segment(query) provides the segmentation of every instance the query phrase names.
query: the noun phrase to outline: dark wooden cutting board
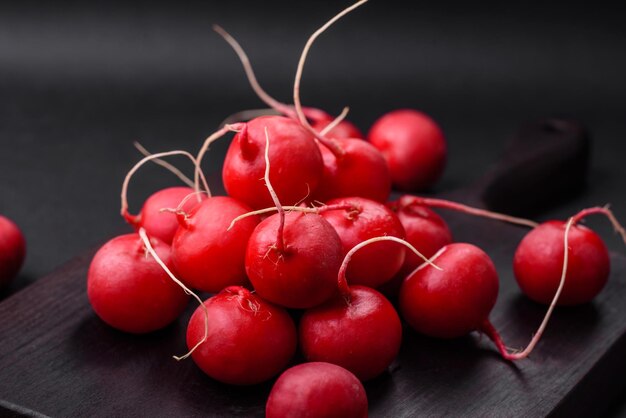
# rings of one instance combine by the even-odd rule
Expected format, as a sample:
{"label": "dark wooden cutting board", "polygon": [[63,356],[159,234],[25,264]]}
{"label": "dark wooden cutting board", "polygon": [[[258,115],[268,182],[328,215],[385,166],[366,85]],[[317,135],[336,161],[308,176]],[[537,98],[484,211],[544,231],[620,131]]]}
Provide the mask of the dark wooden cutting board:
{"label": "dark wooden cutting board", "polygon": [[[115,331],[100,321],[92,311],[86,296],[86,271],[94,251],[90,251],[0,303],[0,415],[104,416],[261,416],[272,382],[250,387],[234,387],[220,384],[205,376],[191,360],[177,362],[170,356],[186,352],[184,335],[187,321],[195,306],[191,304],[183,317],[164,330],[145,336],[134,336]],[[445,341],[422,337],[405,327],[401,354],[388,373],[366,384],[372,417],[390,417],[446,415],[481,416],[565,416],[599,414],[620,388],[616,383],[626,369],[626,257],[612,253],[612,273],[606,289],[588,306],[557,309],[543,339],[530,358],[514,364],[502,361],[489,340],[474,333],[458,340]],[[576,123],[563,121],[544,121],[524,127],[500,163],[477,184],[449,195],[459,201],[527,215],[534,214],[580,190],[584,180],[588,156],[589,140]],[[475,243],[491,254],[500,274],[501,286],[498,302],[490,317],[510,347],[525,346],[544,314],[545,307],[528,301],[518,290],[510,268],[514,251],[526,229],[449,212],[444,213],[457,240]]]}

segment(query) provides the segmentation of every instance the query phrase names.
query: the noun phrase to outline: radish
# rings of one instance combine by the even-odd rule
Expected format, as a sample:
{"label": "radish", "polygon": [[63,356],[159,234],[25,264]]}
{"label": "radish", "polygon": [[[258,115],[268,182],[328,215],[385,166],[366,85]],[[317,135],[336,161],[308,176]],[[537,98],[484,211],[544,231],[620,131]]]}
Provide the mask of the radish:
{"label": "radish", "polygon": [[266,405],[266,418],[298,417],[305,418],[366,418],[368,414],[368,402],[364,387],[354,374],[343,368],[329,363],[319,362],[313,362],[297,365],[285,371],[278,379],[273,386]]}
{"label": "radish", "polygon": [[324,164],[323,174],[318,189],[313,194],[314,199],[322,202],[341,197],[358,196],[384,203],[389,197],[391,190],[391,180],[388,167],[382,155],[368,142],[358,139],[348,138],[335,141],[341,148],[343,154],[339,156],[325,146],[320,146],[320,150]]}
{"label": "radish", "polygon": [[[153,258],[147,255],[147,248],[139,234],[135,233],[115,237],[98,250],[91,262],[87,277],[87,291],[89,300],[96,314],[105,322],[114,328],[131,333],[147,333],[163,328],[175,320],[182,313],[189,299],[180,288],[168,278],[168,275]],[[151,244],[161,260],[167,265],[171,265],[169,245],[156,238],[151,238]]]}
{"label": "radish", "polygon": [[[137,229],[143,227],[150,236],[158,238],[166,243],[171,244],[179,225],[176,214],[168,211],[164,211],[164,209],[178,207],[181,202],[188,196],[194,194],[194,189],[187,187],[170,187],[158,191],[151,195],[144,203],[139,215],[135,215],[125,214],[125,219]],[[191,212],[199,203],[197,199],[187,199],[185,203],[180,209],[186,213]],[[204,200],[207,196],[199,195],[200,199]]]}
{"label": "radish", "polygon": [[172,262],[182,281],[187,285],[198,290],[215,293],[228,286],[235,285],[243,285],[248,283],[244,264],[245,254],[249,238],[259,222],[259,218],[255,216],[249,217],[236,224],[233,228],[228,228],[235,217],[250,212],[251,208],[231,197],[217,196],[205,200],[188,214],[178,213],[177,218],[180,225],[173,239],[172,246]]}
{"label": "radish", "polygon": [[303,108],[303,112],[307,118],[311,121],[311,125],[316,132],[324,132],[324,135],[330,138],[341,139],[353,138],[358,139],[363,139],[365,138],[362,132],[352,123],[346,120],[341,120],[334,126],[329,126],[333,123],[334,119],[331,115],[319,109],[311,108]]}
{"label": "radish", "polygon": [[[297,340],[296,328],[291,318],[286,311],[267,302],[259,296],[242,287],[230,286],[204,302],[205,313],[201,307],[196,310],[189,321],[187,332],[187,344],[193,351],[191,355],[194,361],[204,373],[221,382],[237,385],[248,385],[260,383],[280,373],[287,365],[295,353]],[[206,315],[210,318],[207,326]]]}
{"label": "radish", "polygon": [[338,14],[319,29],[309,38],[302,52],[296,74],[293,92],[295,109],[272,98],[260,86],[255,76],[247,56],[236,40],[220,27],[214,26],[215,30],[232,46],[242,63],[249,81],[253,89],[262,100],[271,107],[281,113],[299,121],[302,127],[318,140],[323,147],[329,151],[324,154],[324,176],[321,183],[318,187],[319,196],[312,190],[314,198],[318,200],[327,200],[335,197],[354,196],[360,196],[383,202],[389,197],[391,186],[391,180],[386,162],[381,154],[369,143],[349,138],[342,141],[318,132],[309,122],[305,113],[311,113],[311,109],[303,107],[300,101],[300,83],[304,65],[309,50],[316,38],[337,20],[349,12],[363,4],[366,0],[362,0]]}
{"label": "radish", "polygon": [[[413,196],[406,195],[401,197],[396,201],[388,203],[388,207],[396,213],[406,233],[405,239],[422,253],[425,257],[430,258],[442,247],[452,242],[452,235],[445,221],[437,214],[427,207],[416,202]],[[384,294],[393,297],[397,296],[404,279],[424,261],[411,252],[406,252],[405,260],[399,272],[389,281],[378,289]]]}
{"label": "radish", "polygon": [[0,289],[9,284],[17,275],[23,264],[26,253],[26,243],[23,234],[16,224],[6,217],[0,215]]}
{"label": "radish", "polygon": [[[605,208],[591,208],[582,211],[574,217],[574,222],[570,232],[569,241],[570,248],[568,273],[558,305],[576,305],[589,302],[601,291],[607,282],[610,270],[610,260],[608,251],[602,239],[590,229],[578,224],[584,217],[593,214],[605,214],[626,241],[626,234],[611,212]],[[523,293],[536,302],[549,304],[559,284],[564,250],[561,240],[566,224],[562,221],[548,221],[540,225],[528,233],[519,244],[514,257],[514,270],[516,279]]]}
{"label": "radish", "polygon": [[472,331],[480,329],[495,304],[499,286],[498,276],[494,266],[487,254],[474,245],[462,243],[453,243],[442,248],[431,260],[443,270],[437,270],[425,264],[404,280],[399,296],[399,302],[401,313],[410,326],[419,332],[431,336],[442,338],[453,338],[462,336]]}
{"label": "radish", "polygon": [[371,379],[383,373],[396,357],[399,351],[402,337],[402,328],[399,316],[389,301],[376,290],[360,285],[349,286],[346,277],[349,263],[355,253],[365,246],[384,241],[394,241],[404,245],[419,254],[416,249],[398,237],[382,237],[372,238],[357,245],[346,254],[338,274],[339,295],[321,305],[305,311],[300,322],[299,333],[302,352],[308,361],[321,361],[333,363],[349,370],[363,381]]}
{"label": "radish", "polygon": [[318,214],[304,213],[285,213],[270,180],[270,143],[268,130],[266,130],[265,160],[266,160],[265,178],[268,194],[275,203],[278,213],[267,218],[258,225],[250,237],[246,251],[245,262],[246,271],[251,282],[258,294],[269,301],[290,308],[308,308],[319,304],[330,298],[335,292],[335,278],[341,262],[341,242],[333,227]]}
{"label": "radish", "polygon": [[[336,229],[341,241],[344,256],[356,245],[370,238],[384,235],[405,238],[405,231],[398,217],[383,204],[368,199],[357,197],[350,197],[330,200],[326,203],[331,206],[338,205],[348,206],[346,210],[326,210],[320,214]],[[362,250],[353,256],[347,272],[350,284],[359,284],[371,287],[376,287],[390,280],[401,268],[405,259],[405,248],[392,242],[378,242]]]}
{"label": "radish", "polygon": [[445,168],[447,153],[446,141],[440,128],[431,118],[423,113],[409,109],[402,109],[387,113],[375,122],[368,134],[368,139],[384,156],[389,166],[392,182],[395,187],[402,190],[421,190],[431,187],[441,176]]}
{"label": "radish", "polygon": [[223,173],[223,183],[229,195],[256,209],[271,205],[272,201],[262,181],[265,166],[263,151],[265,140],[263,130],[266,126],[272,138],[272,151],[270,156],[275,172],[272,180],[277,194],[281,201],[291,204],[298,202],[315,190],[322,176],[323,162],[318,148],[311,135],[294,120],[278,116],[264,116],[247,122],[231,143],[224,162]]}
{"label": "radish", "polygon": [[[131,215],[128,210],[127,192],[130,180],[139,168],[149,161],[157,162],[172,171],[186,182],[190,181],[173,167],[161,160],[161,157],[176,155],[182,155],[188,157],[197,169],[198,164],[196,159],[186,151],[172,151],[148,155],[136,164],[127,174],[122,185],[121,198],[121,208],[120,212],[124,219],[137,230],[144,228],[150,236],[156,237],[170,245],[178,227],[178,222],[175,214],[165,210],[178,207],[179,211],[188,212],[204,199],[199,190],[199,186],[194,189],[187,187],[172,187],[160,190],[153,194],[147,199],[138,215]],[[209,188],[204,175],[200,173],[204,188],[210,194]],[[136,145],[142,152],[146,150],[136,143]],[[187,197],[195,193],[194,199],[187,199]],[[180,205],[185,200],[184,204]]]}

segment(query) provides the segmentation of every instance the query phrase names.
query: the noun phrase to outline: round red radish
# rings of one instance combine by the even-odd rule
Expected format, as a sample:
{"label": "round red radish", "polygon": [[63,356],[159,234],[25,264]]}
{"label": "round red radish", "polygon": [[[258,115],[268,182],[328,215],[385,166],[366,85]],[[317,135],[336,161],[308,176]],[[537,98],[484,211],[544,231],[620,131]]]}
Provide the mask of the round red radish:
{"label": "round red radish", "polygon": [[236,134],[228,150],[223,166],[223,183],[229,195],[256,209],[273,206],[273,202],[264,183],[264,173],[266,165],[264,155],[266,144],[265,127],[272,142],[269,154],[272,170],[270,180],[281,202],[286,205],[293,205],[309,195],[317,188],[322,175],[323,163],[319,148],[311,135],[296,121],[285,117],[275,116],[263,116],[247,122],[242,131]]}
{"label": "round red radish", "polygon": [[[134,233],[116,237],[109,241],[97,251],[89,267],[87,279],[87,291],[89,300],[95,312],[104,322],[117,329],[131,333],[146,333],[163,328],[175,320],[183,311],[189,298],[180,287],[174,283],[154,258],[147,254],[144,244],[138,234]],[[159,257],[171,270],[170,247],[157,238],[151,238],[151,244]]]}
{"label": "round red radish", "polygon": [[172,242],[172,260],[180,279],[187,285],[193,288],[212,293],[216,293],[228,286],[246,284],[247,280],[245,269],[244,260],[248,240],[259,221],[258,217],[254,216],[248,217],[236,222],[230,230],[228,229],[232,221],[240,215],[250,212],[251,208],[233,198],[221,196],[216,196],[205,200],[192,211],[188,217],[179,214],[180,226]]}
{"label": "round red radish", "polygon": [[21,231],[17,225],[9,219],[0,215],[0,288],[6,286],[10,281],[16,277],[23,263],[26,253],[26,245],[24,237]]}
{"label": "round red radish", "polygon": [[350,138],[337,140],[339,145],[343,150],[345,155],[338,157],[321,144],[320,149],[323,158],[324,166],[322,179],[317,191],[313,195],[315,199],[324,202],[334,198],[342,197],[357,196],[366,198],[380,202],[385,202],[389,196],[391,189],[391,180],[388,166],[380,152],[368,142],[357,139]]}
{"label": "round red radish", "polygon": [[[341,240],[344,256],[356,245],[370,238],[381,236],[393,236],[404,239],[405,235],[404,229],[397,216],[383,204],[368,199],[357,197],[335,199],[328,201],[327,205],[350,205],[351,209],[339,210],[329,210],[321,213],[324,218],[335,228]],[[405,247],[393,242],[385,241],[372,244],[362,249],[353,256],[348,268],[346,276],[350,284],[359,284],[374,287],[381,285],[392,278],[400,269],[405,259]]]}
{"label": "round red radish", "polygon": [[[326,112],[320,109],[307,107],[302,107],[303,113],[310,122],[311,126],[315,131],[320,132],[330,124],[335,118]],[[361,131],[352,123],[346,120],[343,120],[328,132],[325,136],[329,138],[339,139],[350,138],[364,139],[365,137]]]}
{"label": "round red radish", "polygon": [[333,364],[322,362],[311,362],[294,366],[283,373],[274,384],[266,405],[266,418],[298,417],[303,418],[366,418],[368,414],[368,404],[366,392],[363,386],[356,376],[345,369]]}
{"label": "round red radish", "polygon": [[[426,257],[430,258],[442,247],[452,242],[452,235],[445,221],[437,214],[428,207],[412,202],[412,196],[404,196],[396,201],[389,203],[388,207],[396,213],[406,233],[405,239]],[[399,272],[379,289],[386,295],[397,295],[404,279],[420,265],[425,261],[410,251],[406,251],[405,260]]]}
{"label": "round red radish", "polygon": [[[125,215],[126,219],[137,229],[143,227],[149,236],[158,238],[167,244],[171,244],[174,236],[179,226],[179,223],[175,214],[170,212],[160,210],[164,208],[177,208],[182,201],[195,191],[191,188],[187,187],[170,187],[156,192],[147,199],[144,204],[139,215]],[[190,197],[180,209],[188,214],[194,207],[198,205],[198,199],[204,200],[207,196],[199,194],[198,197]]]}
{"label": "round red radish", "polygon": [[[521,289],[528,297],[537,302],[545,304],[550,304],[559,285],[562,273],[564,254],[564,245],[563,241],[566,223],[561,221],[550,221],[542,224],[530,231],[522,240],[516,251],[514,259],[514,270],[517,281]],[[557,304],[562,305],[576,305],[589,302],[601,291],[607,282],[610,270],[610,260],[608,251],[603,241],[595,232],[581,225],[573,225],[570,230],[568,238],[569,253],[568,258],[568,268],[563,289]]]}
{"label": "round red radish", "polygon": [[371,288],[356,285],[350,287],[349,304],[343,296],[337,296],[324,304],[306,311],[301,318],[299,333],[302,352],[308,361],[322,361],[332,363],[348,369],[363,381],[371,379],[383,373],[398,355],[402,337],[402,327],[397,313],[391,304],[383,295]]}
{"label": "round red radish", "polygon": [[418,111],[406,109],[392,111],[384,115],[375,122],[368,134],[368,140],[382,153],[388,164],[393,185],[398,189],[410,191],[423,190],[433,185],[441,176],[445,167],[447,155],[447,146],[441,129],[430,117]]}
{"label": "round red radish", "polygon": [[474,245],[463,243],[453,243],[442,248],[432,261],[443,270],[438,270],[430,265],[424,264],[403,281],[399,296],[401,314],[412,328],[423,334],[441,338],[457,338],[475,330],[480,330],[496,302],[499,286],[498,276],[492,261],[487,254]]}
{"label": "round red radish", "polygon": [[342,249],[340,240],[332,226],[319,215],[292,212],[286,213],[283,238],[284,246],[282,251],[277,248],[277,237],[280,218],[278,214],[272,215],[260,223],[250,237],[246,253],[245,264],[248,277],[258,294],[269,301],[290,308],[308,308],[324,302],[337,292],[337,275],[342,259]]}
{"label": "round red radish", "polygon": [[[239,385],[249,385],[259,383],[269,379],[284,370],[295,353],[297,341],[296,329],[292,319],[285,310],[269,303],[257,295],[242,287],[232,286],[205,301],[204,305],[208,311],[208,338],[191,354],[194,361],[208,376],[225,383]],[[187,331],[187,344],[190,349],[200,342],[205,337],[205,311],[199,306],[190,319]]]}

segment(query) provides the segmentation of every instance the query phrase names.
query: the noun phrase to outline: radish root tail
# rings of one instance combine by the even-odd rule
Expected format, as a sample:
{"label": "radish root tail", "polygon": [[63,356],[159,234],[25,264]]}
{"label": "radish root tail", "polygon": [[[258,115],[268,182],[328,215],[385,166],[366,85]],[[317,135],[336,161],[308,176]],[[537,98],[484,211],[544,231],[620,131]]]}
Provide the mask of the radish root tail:
{"label": "radish root tail", "polygon": [[[208,194],[210,192],[204,173],[199,169],[198,162],[191,154],[185,151],[177,150],[173,151],[165,152],[150,155],[145,157],[134,166],[127,174],[123,182],[121,193],[121,208],[120,213],[126,220],[132,223],[135,223],[136,216],[128,214],[128,203],[127,196],[128,186],[131,178],[141,166],[150,161],[173,155],[184,155],[190,159],[196,169],[196,174],[202,181],[203,186]],[[195,191],[199,193],[199,182],[195,182]]]}
{"label": "radish root tail", "polygon": [[178,279],[175,276],[169,269],[156,253],[152,246],[148,237],[144,229],[140,227],[139,234],[144,244],[146,249],[149,253],[161,267],[176,284],[181,287],[186,294],[191,296],[196,299],[202,308],[204,313],[205,319],[204,335],[202,339],[183,356],[174,356],[172,357],[178,361],[183,360],[187,358],[202,344],[208,340],[208,326],[209,320],[208,309],[198,295],[188,288]]}
{"label": "radish root tail", "polygon": [[562,272],[558,288],[545,315],[543,320],[538,329],[525,349],[518,351],[510,352],[503,342],[501,337],[495,328],[487,318],[480,331],[486,334],[494,343],[504,359],[512,361],[526,358],[533,350],[541,338],[560,296],[564,286],[567,273],[569,256],[569,250],[568,241],[570,229],[575,224],[575,217],[570,217],[567,223],[564,234],[564,252]]}
{"label": "radish root tail", "polygon": [[368,239],[354,246],[346,255],[340,267],[338,275],[338,285],[340,293],[342,294],[347,303],[350,303],[350,291],[346,276],[346,272],[350,261],[355,253],[364,247],[377,242],[386,241],[392,241],[403,245],[408,248],[419,257],[427,264],[436,269],[441,271],[442,269],[425,256],[411,244],[405,240],[394,236],[381,236]]}

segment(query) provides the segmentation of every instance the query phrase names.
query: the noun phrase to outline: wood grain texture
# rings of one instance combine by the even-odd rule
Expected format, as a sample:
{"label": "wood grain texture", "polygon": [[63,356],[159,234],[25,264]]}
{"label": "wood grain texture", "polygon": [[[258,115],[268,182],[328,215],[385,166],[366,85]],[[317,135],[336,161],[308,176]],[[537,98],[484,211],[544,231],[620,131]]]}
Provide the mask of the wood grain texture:
{"label": "wood grain texture", "polygon": [[[0,303],[0,377],[0,415],[25,416],[168,416],[262,416],[272,382],[250,387],[234,387],[221,384],[205,376],[191,360],[176,362],[171,355],[184,353],[186,323],[195,306],[191,304],[183,316],[164,330],[145,336],[134,336],[115,331],[99,320],[90,307],[86,293],[86,271],[94,251],[89,251],[60,269]],[[405,326],[401,353],[388,373],[366,384],[372,417],[390,417],[458,415],[469,416],[579,416],[600,414],[617,387],[612,383],[623,376],[626,366],[623,354],[626,344],[626,258],[612,253],[612,270],[608,285],[592,304],[574,308],[557,308],[542,340],[530,358],[513,364],[502,360],[488,339],[475,334],[454,340],[438,340],[420,336]],[[490,318],[509,346],[520,347],[526,345],[547,309],[521,296],[513,277],[511,267],[514,250],[526,229],[445,211],[444,216],[449,223],[457,241],[475,243],[492,257],[500,275],[500,295]],[[493,171],[476,187],[452,194],[458,201],[478,203],[483,191],[506,171],[501,168]],[[523,142],[516,141],[522,148],[512,146],[514,157],[532,167],[533,157],[523,153]]]}

